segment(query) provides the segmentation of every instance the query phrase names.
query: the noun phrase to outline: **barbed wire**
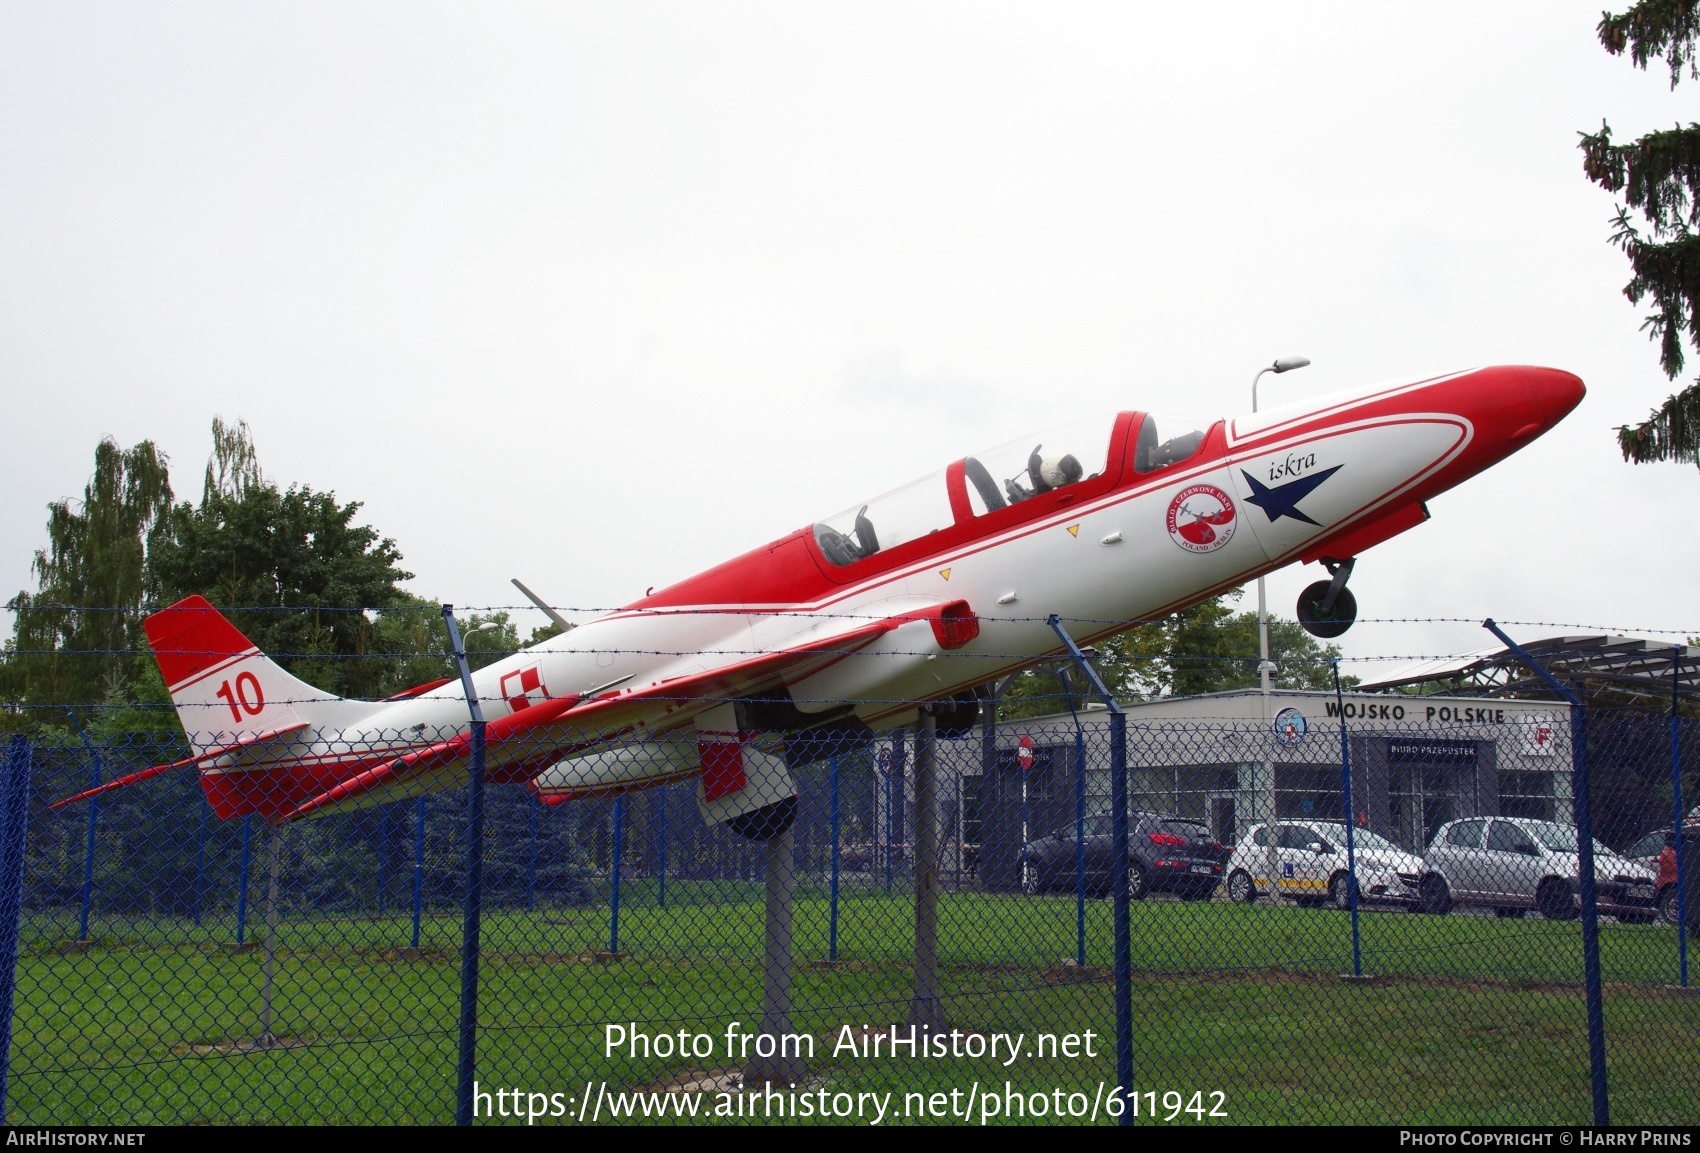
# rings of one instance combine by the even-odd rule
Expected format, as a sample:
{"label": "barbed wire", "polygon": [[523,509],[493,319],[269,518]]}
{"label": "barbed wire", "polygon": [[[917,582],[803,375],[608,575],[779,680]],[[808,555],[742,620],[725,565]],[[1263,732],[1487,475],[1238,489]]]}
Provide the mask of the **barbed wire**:
{"label": "barbed wire", "polygon": [[[1336,661],[1343,665],[1400,662],[1410,663],[1485,659],[1505,653],[1503,649],[1444,652],[1310,656],[1292,653],[1271,654],[1277,664],[1325,667]],[[739,648],[711,647],[672,649],[595,646],[571,650],[574,655],[682,658],[687,657],[754,657],[782,655],[795,650],[779,648]],[[277,651],[260,654],[275,661],[450,661],[452,652],[410,651],[348,653],[305,651]],[[1261,660],[1259,652],[1230,651],[1210,654],[1162,653],[1129,655],[1118,659],[1137,664],[1154,662],[1216,664]],[[0,660],[13,656],[93,657],[102,656],[153,657],[151,650],[127,648],[23,648],[0,650]],[[944,655],[956,661],[1016,662],[1038,666],[1057,662],[1056,654],[1036,656],[1028,651],[954,651]],[[881,649],[873,653],[864,646],[853,648],[811,647],[798,655],[881,658],[937,656],[934,649]],[[463,649],[467,658],[490,657],[506,658],[534,650],[527,648],[516,649]],[[1542,647],[1543,657],[1585,656],[1592,650]],[[234,655],[222,650],[178,649],[179,654],[224,657]],[[1088,657],[1103,657],[1103,653],[1087,653]]]}
{"label": "barbed wire", "polygon": [[[546,607],[563,615],[576,614],[593,620],[614,614],[653,616],[723,616],[849,620],[889,620],[893,613],[822,608],[713,605],[628,605],[594,606],[551,605]],[[542,612],[541,606],[530,604],[469,605],[454,601],[411,604],[358,606],[305,604],[285,605],[215,605],[220,613],[319,613],[398,615],[417,612],[438,619],[444,603],[454,605],[457,616],[521,612]],[[1686,626],[1610,625],[1586,622],[1504,618],[1496,615],[1492,618],[1503,627],[1554,628],[1621,634],[1640,632],[1700,635],[1700,622]],[[35,603],[12,612],[65,612],[136,615],[160,612],[166,605],[100,606]],[[1483,618],[1472,616],[1359,616],[1354,624],[1456,624],[1479,627]],[[1168,613],[1160,616],[1131,618],[1058,615],[1064,622],[1076,624],[1107,624],[1134,627],[1171,621],[1178,613]],[[1014,615],[980,616],[982,623],[1015,624],[1048,624],[1049,615],[1019,616]],[[1291,623],[1291,619],[1270,614],[1269,619]],[[1252,611],[1241,609],[1235,615]]]}

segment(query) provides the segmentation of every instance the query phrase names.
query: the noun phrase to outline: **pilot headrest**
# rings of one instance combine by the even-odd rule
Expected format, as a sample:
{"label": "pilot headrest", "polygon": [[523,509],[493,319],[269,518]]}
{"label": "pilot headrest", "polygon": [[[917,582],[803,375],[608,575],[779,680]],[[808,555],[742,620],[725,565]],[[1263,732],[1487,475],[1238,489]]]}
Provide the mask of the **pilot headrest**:
{"label": "pilot headrest", "polygon": [[1080,480],[1083,475],[1083,468],[1071,453],[1057,456],[1048,456],[1043,458],[1040,464],[1039,474],[1046,484],[1054,488],[1063,486]]}

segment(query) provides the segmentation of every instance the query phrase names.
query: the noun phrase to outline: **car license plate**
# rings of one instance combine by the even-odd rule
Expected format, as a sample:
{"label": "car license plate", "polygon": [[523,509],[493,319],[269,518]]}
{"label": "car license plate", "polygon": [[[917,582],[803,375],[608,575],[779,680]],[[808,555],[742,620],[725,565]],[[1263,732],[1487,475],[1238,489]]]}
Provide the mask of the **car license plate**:
{"label": "car license plate", "polygon": [[1190,867],[1190,872],[1197,874],[1208,874],[1213,872],[1213,868],[1208,865],[1199,865],[1195,864]]}

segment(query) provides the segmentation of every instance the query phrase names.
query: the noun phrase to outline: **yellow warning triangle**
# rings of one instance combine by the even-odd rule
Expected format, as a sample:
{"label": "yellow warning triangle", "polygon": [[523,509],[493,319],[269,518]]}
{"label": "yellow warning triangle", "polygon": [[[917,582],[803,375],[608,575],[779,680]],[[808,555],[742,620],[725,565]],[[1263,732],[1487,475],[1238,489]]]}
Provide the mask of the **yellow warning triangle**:
{"label": "yellow warning triangle", "polygon": [[1073,525],[1067,526],[1067,530],[1072,537],[1078,537],[1079,523]]}
{"label": "yellow warning triangle", "polygon": [[939,570],[941,577],[947,581],[950,579],[951,569],[949,568],[945,568],[940,570]]}

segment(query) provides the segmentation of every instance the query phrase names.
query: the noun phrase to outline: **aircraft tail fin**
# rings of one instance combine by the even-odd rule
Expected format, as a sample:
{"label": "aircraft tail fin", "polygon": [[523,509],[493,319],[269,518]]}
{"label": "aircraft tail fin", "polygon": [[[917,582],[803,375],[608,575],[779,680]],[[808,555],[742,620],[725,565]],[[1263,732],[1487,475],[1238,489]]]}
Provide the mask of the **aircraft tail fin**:
{"label": "aircraft tail fin", "polygon": [[310,725],[326,704],[343,700],[293,676],[260,651],[239,629],[202,597],[195,594],[149,616],[143,626],[193,752],[200,757],[218,749],[239,746]]}

